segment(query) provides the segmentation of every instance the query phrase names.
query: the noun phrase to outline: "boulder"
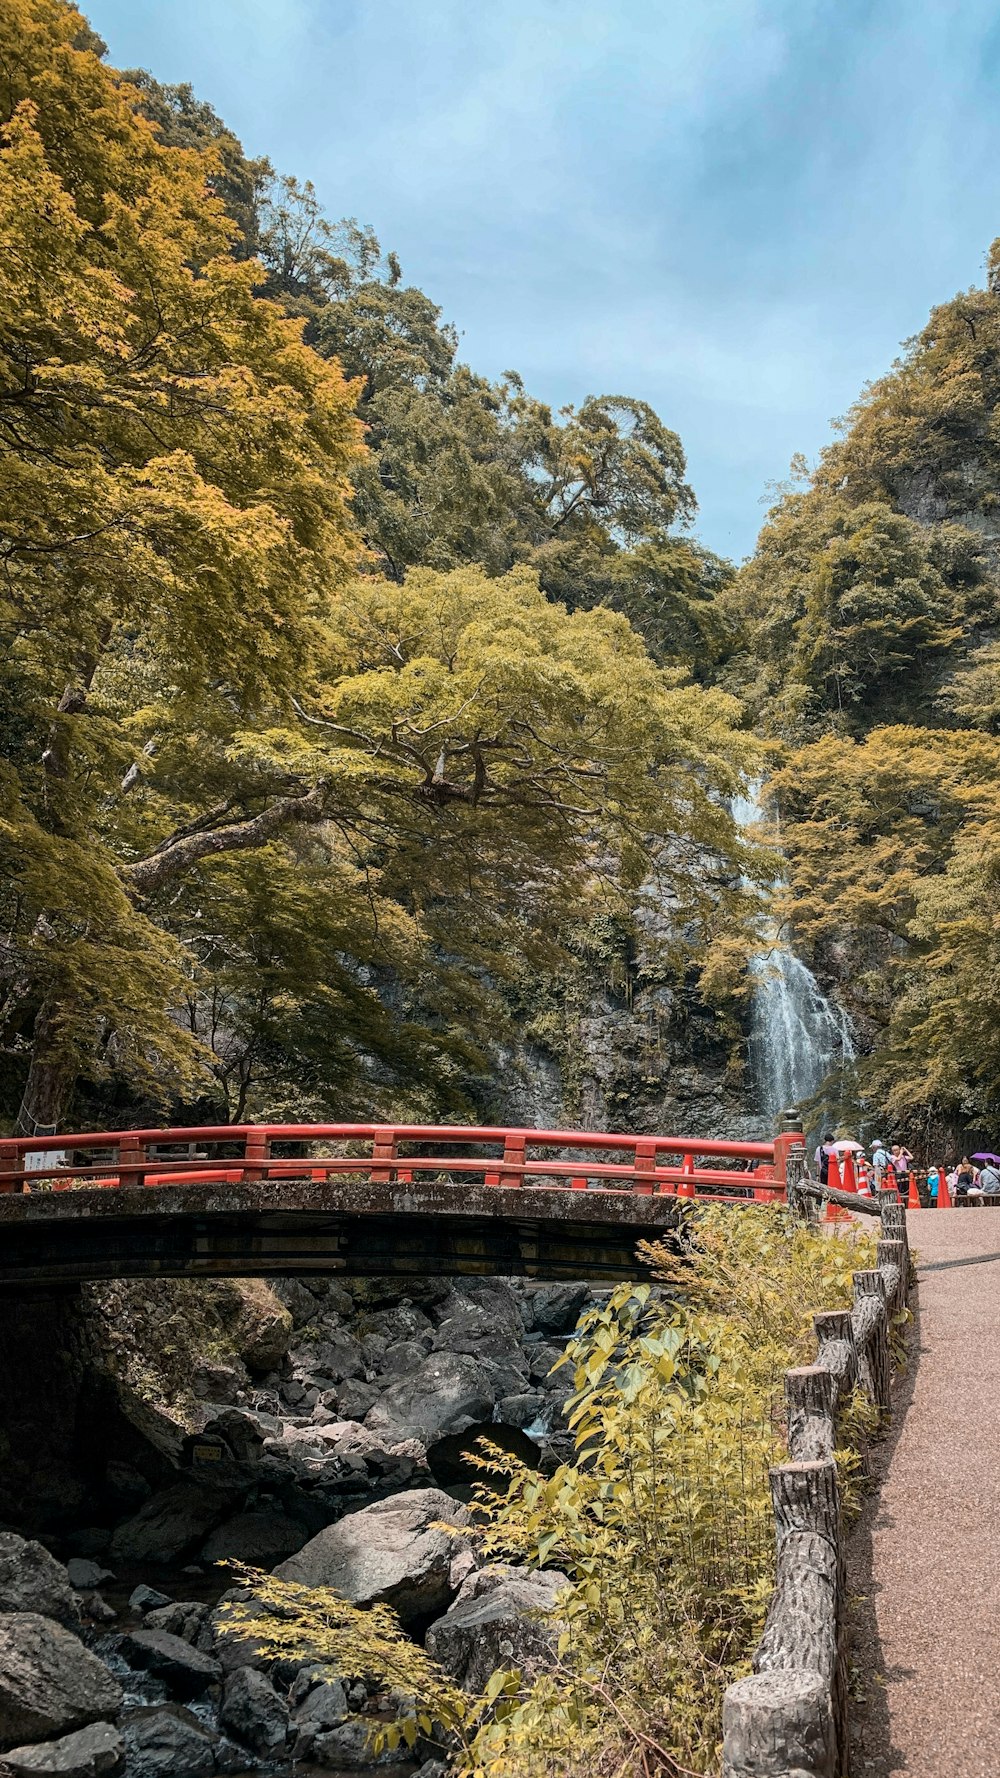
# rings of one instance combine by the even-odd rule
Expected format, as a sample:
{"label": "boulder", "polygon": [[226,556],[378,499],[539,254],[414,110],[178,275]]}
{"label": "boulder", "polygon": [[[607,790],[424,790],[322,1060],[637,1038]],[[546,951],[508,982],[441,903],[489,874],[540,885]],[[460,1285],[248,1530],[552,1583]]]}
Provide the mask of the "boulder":
{"label": "boulder", "polygon": [[511,1288],[498,1280],[464,1280],[462,1286],[451,1291],[439,1310],[440,1320],[434,1339],[435,1350],[474,1356],[499,1356],[516,1350],[524,1336],[524,1323],[519,1303]]}
{"label": "boulder", "polygon": [[195,1367],[192,1379],[192,1392],[199,1399],[216,1404],[234,1404],[249,1382],[248,1373],[243,1365],[228,1364],[202,1359]]}
{"label": "boulder", "polygon": [[122,1729],[126,1745],[128,1778],[206,1778],[215,1771],[215,1738],[191,1713],[179,1706],[164,1706],[138,1712],[128,1718]]}
{"label": "boulder", "polygon": [[291,1518],[279,1511],[262,1511],[239,1513],[226,1520],[210,1535],[201,1552],[203,1561],[211,1563],[228,1560],[241,1561],[254,1566],[270,1568],[276,1562],[300,1549],[309,1537],[310,1527],[302,1520]]}
{"label": "boulder", "polygon": [[293,1557],[274,1570],[280,1577],[314,1587],[330,1586],[357,1605],[366,1605],[381,1601],[392,1605],[405,1625],[417,1625],[443,1609],[451,1597],[450,1570],[452,1558],[465,1543],[459,1536],[433,1527],[437,1519],[464,1525],[469,1516],[449,1495],[431,1488],[394,1496],[350,1514],[324,1530]]}
{"label": "boulder", "polygon": [[181,1480],[151,1497],[134,1516],[118,1527],[113,1536],[110,1551],[111,1560],[122,1565],[169,1564],[197,1551],[207,1536],[231,1509],[234,1497],[231,1492],[215,1484],[192,1480]]}
{"label": "boulder", "polygon": [[145,1614],[155,1609],[166,1607],[172,1603],[168,1596],[148,1586],[142,1584],[137,1586],[129,1597],[128,1604],[131,1609],[141,1614]]}
{"label": "boulder", "polygon": [[573,1380],[571,1367],[565,1366],[552,1376],[553,1368],[562,1357],[564,1348],[550,1343],[543,1343],[530,1349],[529,1367],[531,1379],[536,1382],[543,1383],[550,1389],[565,1396],[572,1392]]}
{"label": "boulder", "polygon": [[104,1581],[116,1579],[113,1573],[95,1561],[79,1557],[71,1557],[66,1566],[66,1573],[71,1587],[78,1591],[92,1591],[100,1587]]}
{"label": "boulder", "polygon": [[396,1340],[387,1346],[381,1361],[379,1381],[385,1385],[389,1384],[411,1374],[420,1367],[427,1355],[426,1345],[419,1340]]}
{"label": "boulder", "polygon": [[344,1771],[357,1772],[396,1765],[412,1765],[412,1753],[403,1742],[397,1749],[376,1754],[372,1746],[372,1732],[378,1729],[378,1723],[371,1718],[355,1716],[349,1718],[342,1724],[316,1737],[312,1758],[320,1765],[337,1773]]}
{"label": "boulder", "polygon": [[285,1750],[288,1735],[289,1707],[266,1676],[252,1667],[241,1667],[227,1677],[224,1688],[220,1716],[222,1726],[259,1754],[272,1757]]}
{"label": "boulder", "polygon": [[449,1611],[426,1631],[426,1650],[461,1687],[475,1694],[483,1690],[492,1672],[499,1667],[517,1667],[529,1675],[554,1648],[559,1626],[539,1615],[554,1612],[560,1592],[569,1584],[567,1576],[559,1571],[535,1572],[499,1565],[486,1567],[469,1575]]}
{"label": "boulder", "polygon": [[363,1381],[356,1379],[349,1379],[338,1385],[336,1392],[337,1412],[342,1420],[362,1421],[379,1400],[379,1389]]}
{"label": "boulder", "polygon": [[525,1429],[534,1424],[547,1405],[547,1396],[540,1391],[526,1391],[502,1397],[498,1404],[499,1410],[503,1423]]}
{"label": "boulder", "polygon": [[7,1750],[0,1761],[0,1775],[4,1778],[68,1778],[97,1778],[101,1775],[121,1772],[124,1760],[124,1741],[118,1729],[111,1724],[100,1723],[56,1740]]}
{"label": "boulder", "polygon": [[190,1643],[197,1645],[209,1611],[208,1604],[196,1601],[175,1601],[148,1611],[145,1616],[145,1624],[148,1629],[164,1632]]}
{"label": "boulder", "polygon": [[274,1281],[271,1287],[275,1296],[289,1312],[295,1329],[307,1325],[314,1320],[320,1312],[321,1304],[317,1296],[298,1278],[293,1277]]}
{"label": "boulder", "polygon": [[106,1667],[71,1631],[36,1613],[19,1612],[0,1616],[0,1749],[56,1738],[118,1714],[123,1702],[122,1688]]}
{"label": "boulder", "polygon": [[569,1334],[573,1331],[590,1297],[590,1287],[583,1283],[556,1283],[538,1285],[527,1298],[526,1307],[529,1327],[545,1335]]}
{"label": "boulder", "polygon": [[242,1340],[239,1355],[250,1370],[259,1375],[265,1375],[280,1366],[288,1350],[293,1330],[292,1316],[269,1287],[261,1280],[241,1281],[241,1294],[252,1310],[252,1323]]}
{"label": "boulder", "polygon": [[12,1533],[0,1533],[0,1612],[36,1612],[71,1624],[78,1619],[78,1603],[66,1569],[38,1542],[26,1540]]}
{"label": "boulder", "polygon": [[252,1464],[259,1460],[263,1450],[265,1438],[280,1431],[280,1421],[240,1407],[226,1407],[204,1424],[200,1437],[220,1438],[231,1452],[236,1462],[243,1464]]}
{"label": "boulder", "polygon": [[219,1662],[181,1638],[164,1630],[145,1629],[124,1635],[120,1645],[120,1653],[133,1670],[146,1671],[163,1680],[169,1691],[183,1701],[200,1697],[211,1685],[221,1683],[222,1669]]}
{"label": "boulder", "polygon": [[414,1438],[425,1445],[445,1433],[464,1430],[473,1422],[490,1419],[495,1398],[493,1385],[484,1367],[469,1355],[438,1352],[429,1356],[418,1369],[389,1388],[366,1416],[364,1425],[391,1444]]}
{"label": "boulder", "polygon": [[425,1354],[429,1351],[433,1342],[434,1326],[428,1314],[405,1297],[392,1307],[378,1312],[370,1318],[373,1328],[385,1338],[391,1347],[393,1343],[404,1341],[420,1344]]}
{"label": "boulder", "polygon": [[117,1728],[108,1723],[98,1723],[53,1741],[10,1749],[4,1753],[0,1769],[4,1768],[16,1778],[95,1778],[119,1772],[124,1759],[124,1741]]}
{"label": "boulder", "polygon": [[291,1351],[290,1356],[296,1375],[300,1377],[324,1376],[334,1382],[340,1382],[348,1378],[363,1378],[367,1368],[359,1342],[346,1332],[334,1329],[325,1331],[322,1338],[300,1344]]}
{"label": "boulder", "polygon": [[317,1738],[343,1723],[350,1713],[345,1685],[339,1679],[321,1680],[309,1689],[304,1699],[293,1708],[291,1726],[295,1733],[294,1749],[297,1762],[312,1760],[314,1755]]}

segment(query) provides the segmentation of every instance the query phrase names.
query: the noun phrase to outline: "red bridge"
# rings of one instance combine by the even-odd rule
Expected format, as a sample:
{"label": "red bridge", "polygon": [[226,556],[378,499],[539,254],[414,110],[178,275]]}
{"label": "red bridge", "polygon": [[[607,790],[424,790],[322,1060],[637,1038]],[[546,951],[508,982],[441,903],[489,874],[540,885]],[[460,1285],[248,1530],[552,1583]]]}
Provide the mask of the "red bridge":
{"label": "red bridge", "polygon": [[802,1135],[792,1132],[763,1143],[683,1137],[415,1125],[220,1125],[0,1139],[0,1285],[47,1285],[118,1276],[250,1274],[337,1271],[347,1274],[485,1273],[610,1280],[634,1275],[636,1242],[666,1236],[678,1225],[678,1200],[698,1196],[732,1201],[785,1199],[787,1179],[804,1160]]}

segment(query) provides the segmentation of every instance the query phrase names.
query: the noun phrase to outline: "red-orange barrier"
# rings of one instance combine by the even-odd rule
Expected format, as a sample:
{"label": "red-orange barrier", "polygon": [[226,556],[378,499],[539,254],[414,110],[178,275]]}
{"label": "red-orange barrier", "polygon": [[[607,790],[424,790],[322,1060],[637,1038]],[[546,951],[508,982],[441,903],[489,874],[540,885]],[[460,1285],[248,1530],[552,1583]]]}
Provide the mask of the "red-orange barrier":
{"label": "red-orange barrier", "polygon": [[[34,1185],[62,1190],[76,1184],[112,1189],[309,1177],[318,1181],[340,1174],[363,1174],[377,1182],[412,1183],[416,1177],[479,1177],[482,1183],[504,1189],[534,1186],[579,1190],[592,1185],[642,1194],[663,1193],[784,1199],[787,1154],[802,1147],[802,1138],[790,1132],[769,1142],[739,1142],[724,1139],[458,1126],[315,1124],[215,1126],[84,1133],[0,1140],[0,1192],[31,1190]],[[356,1152],[275,1156],[273,1147],[282,1144],[349,1147]],[[243,1150],[238,1155],[198,1153],[169,1159],[150,1150],[180,1146]],[[417,1146],[465,1152],[403,1153]],[[704,1163],[723,1160],[754,1164],[736,1168]],[[108,1150],[117,1158],[93,1160],[94,1153]],[[500,1150],[494,1155],[469,1153],[477,1147]]]}

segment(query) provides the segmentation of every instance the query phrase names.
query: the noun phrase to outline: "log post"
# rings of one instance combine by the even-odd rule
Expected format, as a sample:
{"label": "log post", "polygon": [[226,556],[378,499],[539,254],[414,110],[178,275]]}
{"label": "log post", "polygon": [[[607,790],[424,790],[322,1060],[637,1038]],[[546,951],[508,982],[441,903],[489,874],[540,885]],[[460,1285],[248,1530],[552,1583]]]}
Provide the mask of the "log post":
{"label": "log post", "polygon": [[818,1674],[800,1671],[762,1673],[738,1681],[728,1687],[723,1700],[723,1745],[722,1778],[784,1778],[793,1773],[809,1778],[837,1778],[837,1754],[830,1687]]}
{"label": "log post", "polygon": [[798,1461],[776,1466],[770,1472],[772,1497],[775,1519],[776,1538],[779,1549],[784,1539],[793,1532],[812,1532],[836,1544],[840,1521],[836,1463],[829,1457],[821,1460]]}
{"label": "log post", "polygon": [[771,1469],[771,1484],[777,1547],[776,1585],[753,1667],[759,1673],[807,1671],[822,1678],[829,1702],[833,1744],[831,1778],[842,1769],[847,1742],[846,1705],[846,1672],[843,1629],[845,1586],[836,1462],[831,1456],[821,1460],[793,1462]]}
{"label": "log post", "polygon": [[906,1240],[907,1234],[905,1208],[894,1190],[880,1190],[878,1194],[878,1204],[884,1233],[887,1238],[897,1238]]}
{"label": "log post", "polygon": [[878,1269],[854,1273],[855,1306],[852,1314],[859,1361],[859,1379],[872,1401],[882,1413],[887,1413],[890,1407],[891,1374],[889,1349],[886,1280]]}
{"label": "log post", "polygon": [[833,1382],[833,1407],[835,1412],[841,1398],[851,1394],[858,1377],[858,1358],[852,1315],[847,1309],[821,1312],[813,1317],[818,1347],[817,1362],[830,1372]]}
{"label": "log post", "polygon": [[886,1278],[888,1304],[892,1315],[898,1315],[905,1309],[907,1290],[907,1252],[904,1241],[897,1239],[882,1239],[877,1244],[877,1266]]}
{"label": "log post", "polygon": [[823,1460],[832,1456],[835,1444],[833,1412],[834,1408],[834,1383],[830,1371],[821,1364],[787,1370],[785,1374],[785,1391],[788,1414],[788,1448],[790,1457],[795,1461]]}

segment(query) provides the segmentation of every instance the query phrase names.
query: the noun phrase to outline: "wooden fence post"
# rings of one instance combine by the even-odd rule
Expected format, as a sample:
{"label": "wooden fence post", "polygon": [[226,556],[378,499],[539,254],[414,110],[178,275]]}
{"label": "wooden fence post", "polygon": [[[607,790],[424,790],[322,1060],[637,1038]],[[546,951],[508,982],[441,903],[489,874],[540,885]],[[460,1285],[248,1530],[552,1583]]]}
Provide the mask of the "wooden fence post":
{"label": "wooden fence post", "polygon": [[790,1457],[795,1461],[824,1460],[832,1456],[834,1449],[834,1382],[829,1370],[820,1364],[787,1370],[785,1374],[785,1393],[788,1412],[788,1448]]}
{"label": "wooden fence post", "polygon": [[797,1670],[757,1674],[733,1683],[726,1691],[723,1704],[723,1747],[722,1778],[788,1778],[791,1773],[807,1778],[837,1778],[837,1750],[830,1685],[818,1674]]}
{"label": "wooden fence post", "polygon": [[834,1387],[834,1410],[842,1397],[850,1394],[858,1378],[858,1358],[853,1321],[849,1310],[835,1310],[818,1313],[813,1318],[818,1347],[817,1361],[831,1373]]}
{"label": "wooden fence post", "polygon": [[776,1587],[754,1663],[757,1673],[805,1672],[819,1676],[824,1682],[832,1726],[832,1764],[828,1769],[830,1778],[840,1772],[846,1741],[846,1677],[842,1633],[845,1590],[836,1463],[831,1456],[820,1460],[791,1462],[770,1471],[777,1546]]}
{"label": "wooden fence post", "polygon": [[896,1238],[879,1240],[877,1244],[877,1267],[886,1279],[888,1305],[892,1315],[900,1314],[906,1305],[908,1255],[904,1242]]}
{"label": "wooden fence post", "polygon": [[886,1279],[877,1269],[854,1273],[855,1307],[852,1314],[859,1361],[859,1379],[872,1401],[883,1414],[890,1409],[890,1391],[891,1377],[889,1348]]}

